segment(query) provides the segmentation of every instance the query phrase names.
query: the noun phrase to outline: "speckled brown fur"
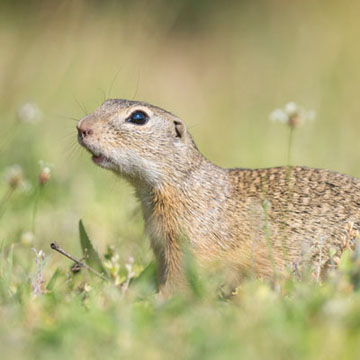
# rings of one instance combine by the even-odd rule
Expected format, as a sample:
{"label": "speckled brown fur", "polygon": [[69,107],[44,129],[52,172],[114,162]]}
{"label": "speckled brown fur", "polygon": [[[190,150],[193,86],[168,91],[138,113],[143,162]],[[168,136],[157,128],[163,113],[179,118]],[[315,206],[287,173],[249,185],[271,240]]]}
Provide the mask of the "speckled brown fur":
{"label": "speckled brown fur", "polygon": [[[275,272],[280,274],[289,266],[308,260],[315,267],[323,266],[329,259],[329,250],[333,248],[339,252],[344,226],[352,220],[358,230],[360,225],[360,180],[355,178],[330,171],[300,167],[282,167],[256,170],[244,169],[223,169],[211,163],[200,153],[182,121],[174,115],[162,109],[145,103],[125,100],[108,100],[99,108],[78,123],[79,142],[94,155],[94,160],[98,165],[111,170],[125,178],[134,186],[141,203],[146,227],[159,267],[159,289],[166,294],[185,283],[183,272],[181,239],[187,239],[193,253],[200,264],[218,264],[228,270],[234,280],[238,281],[245,275],[251,273],[261,277],[271,277]],[[128,122],[129,116],[137,110],[147,113],[149,120],[145,125],[136,125]]]}

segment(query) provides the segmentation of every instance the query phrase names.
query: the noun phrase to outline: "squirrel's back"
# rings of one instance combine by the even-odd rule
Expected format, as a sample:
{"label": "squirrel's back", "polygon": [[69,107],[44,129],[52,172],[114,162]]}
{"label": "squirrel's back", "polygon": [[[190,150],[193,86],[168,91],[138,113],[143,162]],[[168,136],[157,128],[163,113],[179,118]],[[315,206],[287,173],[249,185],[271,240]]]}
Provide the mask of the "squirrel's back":
{"label": "squirrel's back", "polygon": [[[317,266],[323,266],[329,262],[330,249],[334,256],[342,251],[345,228],[348,223],[354,223],[354,229],[360,229],[360,179],[330,171],[303,167],[279,167],[273,168],[252,170],[244,169],[227,169],[233,188],[233,193],[237,200],[233,205],[234,219],[241,218],[247,219],[252,230],[248,232],[247,242],[252,244],[252,255],[256,254],[257,242],[262,239],[259,252],[264,250],[264,239],[268,240],[269,252],[273,253],[274,264],[280,266],[290,264],[294,265],[308,261]],[[236,229],[236,219],[232,227]]]}

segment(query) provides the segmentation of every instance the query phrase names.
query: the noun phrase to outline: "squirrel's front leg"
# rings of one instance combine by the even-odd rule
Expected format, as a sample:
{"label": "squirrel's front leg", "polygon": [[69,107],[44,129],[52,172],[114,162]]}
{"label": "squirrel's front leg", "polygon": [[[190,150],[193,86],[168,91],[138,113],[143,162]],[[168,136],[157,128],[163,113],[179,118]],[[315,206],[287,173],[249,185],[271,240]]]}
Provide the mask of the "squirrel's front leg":
{"label": "squirrel's front leg", "polygon": [[182,288],[186,288],[186,277],[184,271],[183,260],[183,256],[180,247],[170,242],[161,247],[153,247],[156,259],[157,264],[158,282],[158,290],[160,298],[167,298],[176,291]]}

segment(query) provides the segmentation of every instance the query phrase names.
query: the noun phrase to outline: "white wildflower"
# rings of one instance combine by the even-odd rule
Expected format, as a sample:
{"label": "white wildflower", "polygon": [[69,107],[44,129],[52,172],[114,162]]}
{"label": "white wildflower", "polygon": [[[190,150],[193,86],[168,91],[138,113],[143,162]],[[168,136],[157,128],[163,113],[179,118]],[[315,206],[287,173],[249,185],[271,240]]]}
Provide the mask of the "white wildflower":
{"label": "white wildflower", "polygon": [[18,117],[21,121],[25,123],[34,124],[38,123],[41,119],[42,118],[42,114],[39,108],[36,104],[29,102],[23,104],[18,108],[17,113]]}
{"label": "white wildflower", "polygon": [[287,123],[288,121],[288,116],[286,112],[284,110],[280,109],[277,109],[272,112],[271,113],[269,117],[270,119],[270,121],[274,122]]}
{"label": "white wildflower", "polygon": [[290,116],[297,114],[298,110],[298,105],[294,102],[289,102],[285,105],[284,109],[287,115]]}
{"label": "white wildflower", "polygon": [[26,231],[21,234],[20,240],[21,244],[28,246],[29,245],[33,243],[35,237],[33,233],[30,231]]}
{"label": "white wildflower", "polygon": [[112,255],[110,259],[104,262],[104,267],[108,270],[110,275],[114,281],[116,285],[120,284],[121,282],[121,277],[119,273],[120,269],[120,259],[118,254],[116,253]]}
{"label": "white wildflower", "polygon": [[306,121],[310,121],[314,120],[316,114],[314,110],[307,110],[299,106],[293,101],[286,104],[283,109],[277,109],[270,113],[269,119],[274,122],[278,122],[283,123],[288,125],[292,128],[295,128],[302,124]]}
{"label": "white wildflower", "polygon": [[123,295],[124,294],[126,293],[129,287],[131,281],[135,276],[136,275],[134,271],[133,272],[134,259],[131,255],[128,259],[127,263],[125,265],[126,271],[127,269],[127,274],[125,282],[124,281],[121,285]]}

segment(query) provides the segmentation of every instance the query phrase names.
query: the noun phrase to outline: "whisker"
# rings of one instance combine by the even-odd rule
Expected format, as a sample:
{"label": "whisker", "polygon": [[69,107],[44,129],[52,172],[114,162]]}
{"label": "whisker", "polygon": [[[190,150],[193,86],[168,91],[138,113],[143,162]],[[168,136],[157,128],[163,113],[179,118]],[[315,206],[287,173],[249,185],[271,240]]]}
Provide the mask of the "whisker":
{"label": "whisker", "polygon": [[70,144],[67,148],[64,153],[65,157],[68,161],[73,160],[75,156],[78,152],[82,150],[82,149],[79,144],[78,144],[76,139],[74,139],[74,140],[70,142]]}
{"label": "whisker", "polygon": [[68,116],[64,116],[62,115],[59,117],[63,119],[72,120],[78,122],[81,118],[72,117]]}
{"label": "whisker", "polygon": [[76,98],[74,98],[74,99],[76,103],[80,108],[86,117],[87,114],[88,116],[88,112],[84,104],[79,102],[80,101]]}
{"label": "whisker", "polygon": [[108,98],[111,98],[111,93],[115,82],[121,70],[120,68],[119,68],[112,80],[110,84],[110,87],[108,93]]}
{"label": "whisker", "polygon": [[69,161],[73,161],[76,158],[81,158],[81,156],[84,151],[85,150],[80,147],[76,143],[72,148],[71,152],[69,153],[68,158]]}
{"label": "whisker", "polygon": [[106,93],[104,89],[102,88],[98,88],[96,89],[102,93],[102,101],[99,105],[104,102],[105,102],[106,98]]}
{"label": "whisker", "polygon": [[74,129],[72,129],[72,130],[68,132],[69,133],[63,135],[61,139],[64,141],[70,139],[78,140],[77,139],[77,135]]}
{"label": "whisker", "polygon": [[136,98],[139,88],[141,73],[140,69],[139,68],[137,75],[137,80],[136,85],[135,92],[132,98],[130,99],[133,100]]}
{"label": "whisker", "polygon": [[195,128],[202,125],[200,124],[202,123],[198,123],[194,124],[190,126],[188,126],[188,128],[189,130]]}

